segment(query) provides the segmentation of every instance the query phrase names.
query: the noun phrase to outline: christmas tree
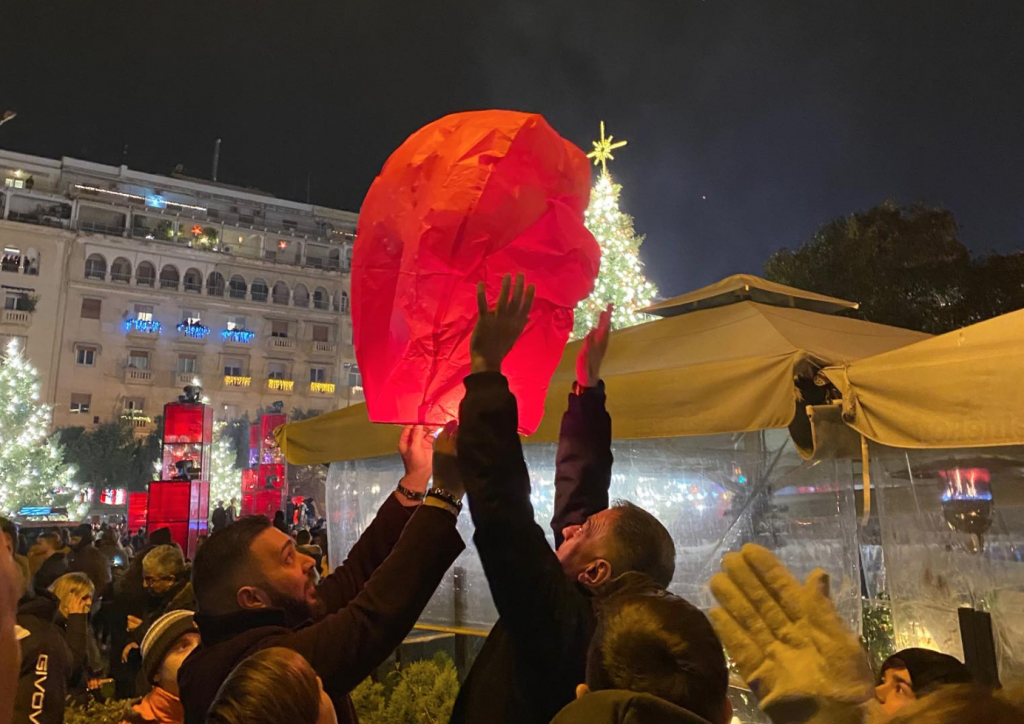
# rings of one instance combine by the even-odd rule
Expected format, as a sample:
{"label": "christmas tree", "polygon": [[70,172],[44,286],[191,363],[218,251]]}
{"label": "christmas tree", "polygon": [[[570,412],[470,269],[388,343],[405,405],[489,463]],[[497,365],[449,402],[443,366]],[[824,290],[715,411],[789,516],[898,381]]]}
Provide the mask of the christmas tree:
{"label": "christmas tree", "polygon": [[229,505],[232,498],[241,499],[241,471],[235,467],[236,453],[232,439],[222,434],[225,423],[221,423],[218,427],[215,441],[213,445],[210,472],[210,490],[209,497],[211,514],[219,502],[224,501],[225,507]]}
{"label": "christmas tree", "polygon": [[602,253],[600,272],[593,293],[578,305],[575,312],[574,337],[581,338],[596,325],[599,316],[609,303],[614,305],[612,320],[613,329],[635,325],[648,319],[638,311],[651,304],[658,290],[643,274],[643,265],[639,258],[639,249],[645,237],[635,235],[632,217],[618,209],[621,186],[613,182],[607,170],[607,161],[615,159],[611,152],[626,145],[625,141],[613,142],[613,137],[605,135],[603,121],[600,140],[593,143],[594,151],[587,155],[603,168],[592,193],[589,206],[585,213],[585,224],[599,242]]}
{"label": "christmas tree", "polygon": [[79,487],[73,480],[75,468],[65,462],[63,448],[56,441],[47,437],[52,411],[50,406],[38,402],[40,388],[37,371],[25,358],[15,339],[6,347],[6,356],[0,363],[0,512],[10,514],[26,506],[66,506],[70,517],[75,518],[84,514],[84,506],[75,502]]}

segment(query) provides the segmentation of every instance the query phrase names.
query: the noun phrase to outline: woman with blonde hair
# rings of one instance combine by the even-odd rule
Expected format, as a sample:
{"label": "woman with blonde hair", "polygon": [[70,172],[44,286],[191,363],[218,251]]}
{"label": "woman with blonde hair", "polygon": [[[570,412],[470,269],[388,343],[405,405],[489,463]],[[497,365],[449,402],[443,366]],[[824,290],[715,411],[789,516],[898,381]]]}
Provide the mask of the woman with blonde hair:
{"label": "woman with blonde hair", "polygon": [[73,572],[61,576],[49,586],[49,590],[58,598],[60,615],[67,619],[74,614],[86,614],[90,612],[95,592],[95,586],[91,580],[85,573]]}
{"label": "woman with blonde hair", "polygon": [[241,662],[222,684],[207,714],[207,724],[324,724],[337,724],[337,717],[333,704],[322,688],[322,683],[308,662],[296,651],[282,647],[271,647],[257,652]]}

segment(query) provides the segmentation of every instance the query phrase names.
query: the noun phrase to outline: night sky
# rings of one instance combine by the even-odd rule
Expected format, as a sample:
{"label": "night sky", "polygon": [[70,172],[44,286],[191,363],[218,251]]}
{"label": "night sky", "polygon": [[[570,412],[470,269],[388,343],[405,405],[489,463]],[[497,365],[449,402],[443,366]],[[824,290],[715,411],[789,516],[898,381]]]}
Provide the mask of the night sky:
{"label": "night sky", "polygon": [[677,294],[734,272],[758,272],[771,251],[800,243],[826,220],[891,199],[949,206],[958,215],[964,241],[978,253],[1024,248],[1024,0],[957,2],[950,0],[621,0],[332,0],[260,1],[51,0],[6,3],[0,21],[0,108],[16,109],[20,116],[0,129],[0,148],[120,164],[125,143],[129,167],[164,174],[180,163],[190,175],[208,177],[214,138],[223,137],[220,179],[305,201],[309,182],[312,202],[355,210],[387,155],[418,127],[449,112],[493,106],[540,112],[566,137],[588,150],[602,118],[613,136],[630,140],[610,168],[624,188],[622,205],[647,237],[642,256],[664,295]]}

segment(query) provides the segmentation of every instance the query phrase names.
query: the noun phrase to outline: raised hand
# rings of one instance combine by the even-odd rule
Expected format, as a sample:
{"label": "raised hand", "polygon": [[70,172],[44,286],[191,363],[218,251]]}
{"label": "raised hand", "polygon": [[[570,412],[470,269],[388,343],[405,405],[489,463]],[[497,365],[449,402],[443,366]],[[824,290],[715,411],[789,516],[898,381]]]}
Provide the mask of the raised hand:
{"label": "raised hand", "polygon": [[[430,478],[432,474],[432,444],[431,431],[423,425],[407,425],[403,429],[399,442],[399,449],[405,469],[405,474],[401,482],[404,487],[416,493],[425,493]],[[400,502],[407,505],[413,505],[417,502],[399,495]]]}
{"label": "raised hand", "polygon": [[610,330],[613,305],[609,303],[607,307],[600,315],[597,326],[586,335],[576,363],[577,382],[582,387],[594,387],[600,379],[600,369],[607,349]]}
{"label": "raised hand", "polygon": [[526,326],[536,289],[532,284],[524,288],[524,275],[518,274],[510,295],[511,277],[507,274],[503,279],[496,307],[492,312],[487,303],[485,285],[481,282],[477,289],[479,317],[470,342],[472,369],[473,373],[487,371],[500,372],[502,361],[512,348]]}
{"label": "raised hand", "polygon": [[867,659],[857,639],[844,624],[827,595],[827,576],[820,569],[811,573],[802,586],[773,554],[760,546],[748,544],[738,553],[730,553],[723,557],[722,572],[712,577],[710,587],[720,606],[711,610],[710,618],[721,640],[759,700],[761,708],[778,724],[803,721],[810,712],[831,712],[825,721],[840,721],[844,712],[856,712],[857,707],[871,699],[873,692],[873,679]]}
{"label": "raised hand", "polygon": [[461,498],[465,491],[461,475],[458,469],[457,448],[458,422],[452,420],[441,431],[434,442],[433,460],[434,480],[434,486],[441,488]]}

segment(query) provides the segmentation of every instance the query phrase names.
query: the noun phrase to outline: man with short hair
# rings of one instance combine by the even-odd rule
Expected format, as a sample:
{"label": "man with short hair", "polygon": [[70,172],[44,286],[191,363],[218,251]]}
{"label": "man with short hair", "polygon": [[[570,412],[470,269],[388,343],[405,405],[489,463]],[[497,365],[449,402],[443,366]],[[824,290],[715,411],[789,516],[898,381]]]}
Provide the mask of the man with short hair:
{"label": "man with short hair", "polygon": [[591,642],[587,660],[586,683],[577,686],[577,699],[562,710],[551,724],[579,724],[624,722],[635,724],[728,724],[732,718],[732,706],[727,696],[729,675],[722,646],[705,614],[682,598],[666,592],[656,591],[635,595],[614,596],[601,606],[600,622]]}
{"label": "man with short hair", "polygon": [[610,418],[605,410],[600,368],[607,344],[611,309],[605,311],[597,328],[586,338],[577,363],[577,380],[561,430],[557,462],[554,528],[557,551],[553,551],[536,521],[530,499],[530,480],[518,434],[517,402],[501,372],[501,362],[514,345],[528,317],[532,292],[524,291],[521,275],[510,298],[510,278],[505,277],[496,311],[489,310],[482,287],[479,291],[480,316],[471,341],[472,374],[465,379],[466,394],[461,405],[456,455],[475,526],[474,538],[499,617],[456,698],[451,723],[545,724],[574,697],[575,687],[585,676],[587,650],[596,622],[595,601],[627,591],[662,590],[671,581],[675,563],[674,543],[666,529],[649,513],[627,502],[607,508],[612,463]]}
{"label": "man with short hair", "polygon": [[109,561],[93,544],[94,536],[92,526],[87,523],[82,523],[71,532],[70,544],[72,549],[68,558],[69,570],[73,572],[84,572],[92,581],[95,587],[97,600],[102,598],[112,579]]}
{"label": "man with short hair", "polygon": [[334,704],[341,724],[355,723],[356,716],[348,694],[392,653],[411,629],[452,562],[464,547],[455,525],[462,491],[437,470],[433,489],[426,491],[432,468],[432,441],[422,426],[405,428],[399,447],[407,472],[350,552],[346,561],[316,588],[313,583],[313,559],[297,551],[293,538],[275,528],[266,517],[244,517],[211,536],[193,563],[192,579],[198,603],[197,621],[203,644],[185,661],[179,677],[186,724],[201,724],[222,682],[239,662],[262,648],[281,646],[297,651],[309,661]]}
{"label": "man with short hair", "polygon": [[47,532],[39,535],[31,548],[29,549],[27,557],[31,574],[33,577],[47,559],[60,552],[63,546],[60,536],[54,532]]}

